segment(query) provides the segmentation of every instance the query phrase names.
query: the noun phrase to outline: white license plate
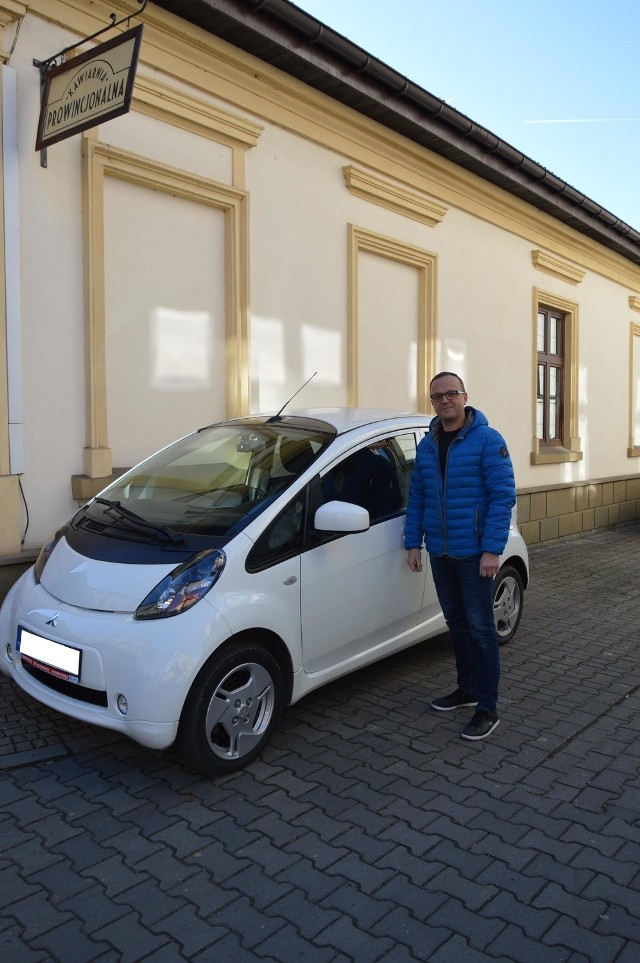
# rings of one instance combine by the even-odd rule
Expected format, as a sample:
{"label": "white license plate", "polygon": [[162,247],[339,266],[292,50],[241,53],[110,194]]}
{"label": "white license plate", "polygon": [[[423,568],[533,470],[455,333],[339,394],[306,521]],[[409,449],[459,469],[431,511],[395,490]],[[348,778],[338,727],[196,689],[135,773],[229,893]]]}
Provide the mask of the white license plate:
{"label": "white license plate", "polygon": [[19,626],[16,647],[23,661],[35,668],[58,678],[69,682],[78,683],[80,675],[81,650],[36,635]]}

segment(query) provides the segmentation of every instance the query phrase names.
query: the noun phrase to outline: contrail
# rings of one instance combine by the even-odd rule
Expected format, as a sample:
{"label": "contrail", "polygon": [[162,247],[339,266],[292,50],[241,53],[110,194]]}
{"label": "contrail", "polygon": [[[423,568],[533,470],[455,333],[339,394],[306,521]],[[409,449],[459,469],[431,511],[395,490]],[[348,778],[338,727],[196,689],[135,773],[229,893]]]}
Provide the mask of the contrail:
{"label": "contrail", "polygon": [[550,119],[528,120],[523,120],[522,124],[574,124],[597,123],[635,123],[640,122],[640,118],[576,118],[572,119]]}

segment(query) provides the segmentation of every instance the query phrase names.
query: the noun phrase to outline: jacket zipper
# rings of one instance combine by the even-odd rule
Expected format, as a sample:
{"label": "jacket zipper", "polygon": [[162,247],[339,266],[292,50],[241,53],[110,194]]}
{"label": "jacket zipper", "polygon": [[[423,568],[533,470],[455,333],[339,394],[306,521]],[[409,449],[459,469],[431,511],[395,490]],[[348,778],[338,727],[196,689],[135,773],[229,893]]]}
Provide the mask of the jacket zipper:
{"label": "jacket zipper", "polygon": [[[447,485],[448,463],[450,453],[452,445],[460,440],[465,436],[461,432],[453,441],[450,445],[446,456],[444,477],[442,480],[442,494],[441,517],[442,531],[444,547],[444,554],[447,555],[446,511],[446,493]],[[438,452],[436,449],[437,463],[437,469],[439,472],[439,461]],[[476,520],[476,529],[477,527],[477,518]]]}

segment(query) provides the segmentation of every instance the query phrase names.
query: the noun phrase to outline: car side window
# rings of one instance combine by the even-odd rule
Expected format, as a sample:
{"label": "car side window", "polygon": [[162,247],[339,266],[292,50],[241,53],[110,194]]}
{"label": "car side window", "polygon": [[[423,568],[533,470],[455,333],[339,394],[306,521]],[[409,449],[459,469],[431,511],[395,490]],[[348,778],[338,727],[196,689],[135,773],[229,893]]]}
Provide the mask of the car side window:
{"label": "car side window", "polygon": [[356,504],[368,510],[371,524],[400,513],[406,509],[410,477],[415,462],[416,446],[415,434],[411,432],[388,437],[375,442],[350,454],[324,476],[322,483],[322,503],[336,499]]}
{"label": "car side window", "polygon": [[279,514],[268,526],[258,539],[247,557],[246,569],[251,572],[258,571],[299,553],[303,548],[307,497],[307,487],[301,492],[293,497]]}

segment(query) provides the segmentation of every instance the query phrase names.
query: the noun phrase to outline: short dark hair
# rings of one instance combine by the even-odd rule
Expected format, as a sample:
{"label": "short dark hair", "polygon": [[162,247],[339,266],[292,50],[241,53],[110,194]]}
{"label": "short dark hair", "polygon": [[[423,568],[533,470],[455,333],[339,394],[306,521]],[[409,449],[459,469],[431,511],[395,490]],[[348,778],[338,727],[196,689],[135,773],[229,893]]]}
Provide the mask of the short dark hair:
{"label": "short dark hair", "polygon": [[441,371],[432,378],[430,384],[430,388],[436,380],[446,376],[451,376],[456,378],[459,382],[462,390],[466,392],[466,388],[462,379],[457,373],[449,371]]}

